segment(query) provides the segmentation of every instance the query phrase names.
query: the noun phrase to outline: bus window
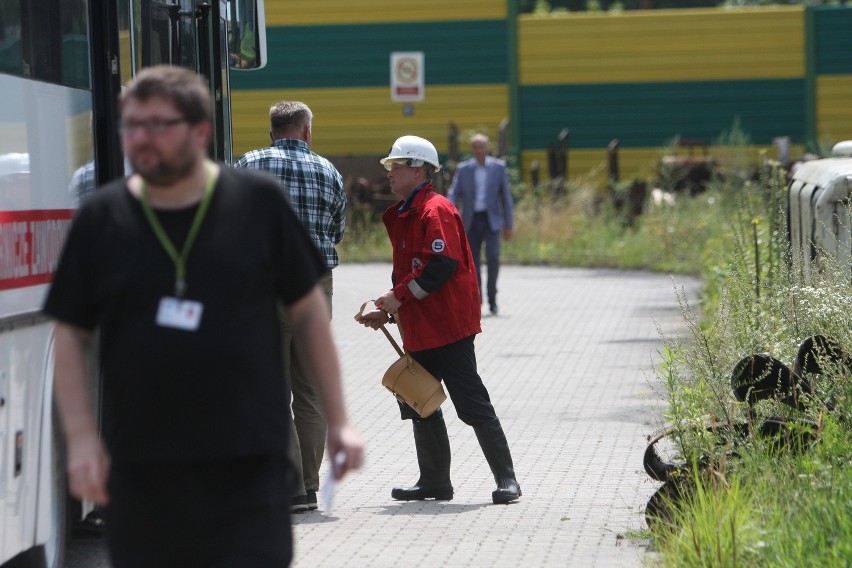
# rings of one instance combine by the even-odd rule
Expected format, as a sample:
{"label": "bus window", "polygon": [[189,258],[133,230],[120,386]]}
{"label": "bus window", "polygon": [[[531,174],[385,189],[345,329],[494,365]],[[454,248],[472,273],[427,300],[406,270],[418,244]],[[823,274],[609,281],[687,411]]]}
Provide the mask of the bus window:
{"label": "bus window", "polygon": [[140,6],[142,31],[141,38],[141,63],[143,67],[159,64],[178,64],[178,55],[180,40],[177,23],[180,16],[180,6],[153,1],[143,1]]}
{"label": "bus window", "polygon": [[16,0],[0,2],[0,72],[80,88],[88,88],[90,84],[89,69],[89,50],[86,0]]}
{"label": "bus window", "polygon": [[91,84],[90,80],[89,47],[87,13],[86,0],[61,0],[58,5],[60,14],[61,43],[60,48],[61,58],[62,84],[73,87],[89,89]]}
{"label": "bus window", "polygon": [[23,72],[22,23],[21,6],[19,2],[0,2],[0,73],[22,76]]}
{"label": "bus window", "polygon": [[61,82],[61,49],[60,45],[61,35],[59,28],[59,12],[55,1],[46,1],[40,2],[29,0],[22,3],[24,59],[24,75],[36,79],[57,83]]}
{"label": "bus window", "polygon": [[87,9],[87,0],[23,0],[16,4],[20,11],[21,24],[20,28],[22,49],[20,75],[27,77],[74,87],[88,88],[90,83],[89,76]]}
{"label": "bus window", "polygon": [[263,0],[227,0],[227,16],[230,35],[229,39],[230,67],[234,69],[258,69],[264,67],[266,63],[265,15]]}

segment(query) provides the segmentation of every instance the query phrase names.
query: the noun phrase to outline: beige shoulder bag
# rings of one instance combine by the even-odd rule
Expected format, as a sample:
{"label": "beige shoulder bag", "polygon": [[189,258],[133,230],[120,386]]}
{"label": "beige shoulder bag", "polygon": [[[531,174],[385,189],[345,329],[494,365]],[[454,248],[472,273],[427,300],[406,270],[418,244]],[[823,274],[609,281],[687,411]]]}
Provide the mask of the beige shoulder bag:
{"label": "beige shoulder bag", "polygon": [[[447,398],[441,382],[432,375],[408,353],[403,351],[383,324],[381,329],[398,354],[400,358],[388,368],[382,379],[382,385],[388,389],[398,400],[406,404],[414,410],[424,419],[434,413]],[[359,322],[366,306],[373,301],[369,300],[362,305],[355,319]],[[394,319],[399,322],[398,314],[394,314]],[[398,324],[402,336],[402,329]]]}

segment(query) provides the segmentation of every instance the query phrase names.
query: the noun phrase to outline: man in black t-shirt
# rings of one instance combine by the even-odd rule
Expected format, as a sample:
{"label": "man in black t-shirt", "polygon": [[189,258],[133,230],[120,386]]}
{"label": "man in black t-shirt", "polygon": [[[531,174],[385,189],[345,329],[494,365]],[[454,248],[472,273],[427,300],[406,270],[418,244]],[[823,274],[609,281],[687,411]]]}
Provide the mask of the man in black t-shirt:
{"label": "man in black t-shirt", "polygon": [[[286,458],[288,389],[283,370],[276,304],[285,305],[306,356],[307,369],[318,385],[328,417],[328,454],[337,458],[336,477],[361,466],[364,446],[345,415],[339,365],[332,340],[325,298],[317,283],[326,269],[309,238],[284,199],[275,179],[258,173],[232,170],[204,159],[211,133],[209,92],[201,79],[185,69],[161,66],[144,69],[121,96],[122,143],[135,175],[108,185],[89,198],[75,217],[44,310],[55,319],[55,391],[67,441],[69,485],[74,496],[105,506],[108,545],[114,567],[288,566],[292,556],[289,510],[292,476]],[[85,356],[94,330],[98,330],[104,408],[103,443],[99,437],[87,387]]]}

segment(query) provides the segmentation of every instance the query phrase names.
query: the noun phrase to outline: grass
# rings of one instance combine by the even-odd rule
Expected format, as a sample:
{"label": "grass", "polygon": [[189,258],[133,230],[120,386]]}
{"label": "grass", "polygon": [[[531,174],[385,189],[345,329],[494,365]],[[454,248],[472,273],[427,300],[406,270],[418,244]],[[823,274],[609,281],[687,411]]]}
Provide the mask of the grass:
{"label": "grass", "polygon": [[579,266],[647,269],[685,274],[699,274],[702,270],[702,259],[706,253],[705,245],[715,240],[712,233],[719,210],[717,197],[711,193],[695,199],[684,197],[671,206],[651,207],[631,224],[624,223],[612,203],[605,200],[595,205],[601,209],[597,215],[591,215],[581,206],[584,202],[583,196],[570,194],[566,197],[543,204],[531,199],[520,202],[516,215],[515,238],[504,245],[503,255],[507,262],[519,264],[551,264],[563,266]]}
{"label": "grass", "polygon": [[717,470],[710,474],[694,472],[694,490],[688,498],[673,504],[673,519],[667,524],[654,529],[661,564],[665,566],[746,566],[835,567],[848,566],[852,550],[852,478],[847,472],[850,443],[848,432],[832,421],[821,434],[819,443],[797,454],[781,451],[764,441],[755,441],[743,451],[736,466],[729,465],[724,472]]}
{"label": "grass", "polygon": [[390,262],[392,258],[392,251],[389,239],[379,216],[365,209],[354,211],[350,209],[347,218],[347,223],[344,240],[336,247],[341,262]]}
{"label": "grass", "polygon": [[[726,200],[719,195],[721,187],[695,198],[680,195],[671,206],[655,207],[648,204],[644,213],[632,223],[627,223],[615,209],[611,200],[589,182],[570,183],[564,196],[552,198],[541,189],[515,184],[516,197],[513,239],[503,242],[501,260],[508,264],[631,268],[697,275],[701,274],[706,257],[724,236],[720,231],[720,219],[729,213],[725,209]],[[338,250],[342,262],[389,261],[392,253],[380,218],[365,211],[350,212],[346,235]]]}

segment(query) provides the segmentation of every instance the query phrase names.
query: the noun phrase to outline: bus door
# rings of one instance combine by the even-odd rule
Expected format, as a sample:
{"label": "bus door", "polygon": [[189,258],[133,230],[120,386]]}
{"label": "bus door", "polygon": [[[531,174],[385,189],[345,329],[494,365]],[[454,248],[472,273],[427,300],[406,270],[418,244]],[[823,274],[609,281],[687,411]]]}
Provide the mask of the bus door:
{"label": "bus door", "polygon": [[151,65],[162,64],[177,65],[193,69],[207,79],[214,104],[214,134],[210,150],[210,156],[230,163],[233,159],[230,96],[228,76],[229,68],[249,69],[261,67],[265,57],[265,32],[257,30],[264,23],[262,0],[175,0],[169,1],[149,0],[132,0],[133,16],[138,15],[138,24],[131,28],[135,37],[131,44],[138,52],[132,56],[134,70]]}

